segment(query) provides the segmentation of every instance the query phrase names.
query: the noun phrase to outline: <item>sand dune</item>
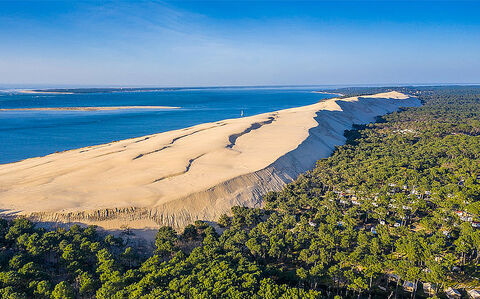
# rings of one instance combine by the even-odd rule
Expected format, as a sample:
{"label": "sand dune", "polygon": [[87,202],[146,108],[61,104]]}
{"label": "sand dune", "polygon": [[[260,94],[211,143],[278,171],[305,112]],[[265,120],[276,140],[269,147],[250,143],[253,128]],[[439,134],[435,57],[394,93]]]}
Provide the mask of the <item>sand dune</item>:
{"label": "sand dune", "polygon": [[271,190],[277,190],[303,172],[312,168],[318,159],[329,156],[336,145],[344,143],[344,130],[351,128],[352,124],[373,122],[375,116],[394,111],[403,106],[419,106],[419,99],[396,92],[389,92],[375,95],[340,99],[328,99],[312,105],[253,116],[202,124],[184,129],[63,152],[10,164],[0,165],[0,203],[5,215],[9,213],[26,215],[44,221],[78,222],[98,225],[105,228],[119,228],[122,224],[134,228],[145,228],[169,225],[179,228],[197,219],[214,220],[234,205],[261,206],[261,195]]}

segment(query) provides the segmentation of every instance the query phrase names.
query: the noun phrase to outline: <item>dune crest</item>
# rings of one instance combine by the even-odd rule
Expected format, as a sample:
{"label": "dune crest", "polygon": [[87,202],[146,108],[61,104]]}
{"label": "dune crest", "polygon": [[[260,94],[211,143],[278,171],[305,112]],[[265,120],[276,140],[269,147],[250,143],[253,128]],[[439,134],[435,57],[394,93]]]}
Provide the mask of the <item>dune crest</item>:
{"label": "dune crest", "polygon": [[261,196],[269,191],[278,190],[304,172],[312,168],[317,160],[330,156],[335,146],[345,143],[344,131],[353,125],[372,122],[376,116],[395,111],[400,107],[421,105],[419,99],[397,92],[389,92],[369,96],[327,99],[315,104],[248,117],[203,124],[183,129],[68,151],[0,166],[0,204],[5,214],[25,215],[41,221],[92,223],[107,229],[117,229],[124,225],[136,229],[154,228],[161,224],[181,228],[196,220],[216,220],[222,213],[229,212],[232,205],[261,206]]}

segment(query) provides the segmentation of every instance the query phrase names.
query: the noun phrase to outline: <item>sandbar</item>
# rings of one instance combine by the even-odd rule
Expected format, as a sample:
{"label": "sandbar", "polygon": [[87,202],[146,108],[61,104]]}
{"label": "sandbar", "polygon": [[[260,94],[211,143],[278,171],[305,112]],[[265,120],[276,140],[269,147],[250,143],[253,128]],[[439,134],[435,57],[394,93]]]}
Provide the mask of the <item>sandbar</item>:
{"label": "sandbar", "polygon": [[44,90],[46,91],[40,90],[21,90],[17,92],[28,94],[75,94],[72,92],[64,92],[52,91]]}
{"label": "sandbar", "polygon": [[154,110],[171,109],[180,109],[180,107],[168,106],[109,106],[99,107],[91,106],[89,107],[49,107],[27,108],[18,108],[0,109],[0,111],[107,111],[114,110],[135,109],[150,109]]}
{"label": "sandbar", "polygon": [[312,91],[312,93],[324,94],[328,94],[340,96],[341,97],[345,96],[344,94],[332,92],[322,91]]}

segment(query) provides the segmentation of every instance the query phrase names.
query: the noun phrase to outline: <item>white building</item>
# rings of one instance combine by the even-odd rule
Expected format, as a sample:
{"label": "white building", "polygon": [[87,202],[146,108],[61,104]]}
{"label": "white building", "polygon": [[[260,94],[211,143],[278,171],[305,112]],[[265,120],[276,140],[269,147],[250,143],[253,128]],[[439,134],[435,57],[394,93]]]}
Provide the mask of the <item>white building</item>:
{"label": "white building", "polygon": [[416,284],[413,282],[409,281],[405,281],[403,285],[404,290],[408,292],[414,292],[414,291],[416,288]]}
{"label": "white building", "polygon": [[433,284],[429,283],[423,283],[423,289],[424,293],[430,295],[434,295],[435,293],[435,288]]}
{"label": "white building", "polygon": [[446,293],[447,298],[452,299],[461,299],[461,293],[457,290],[450,287],[449,288],[445,290],[445,295]]}
{"label": "white building", "polygon": [[468,291],[467,292],[468,296],[473,299],[480,299],[480,291],[476,290],[470,290]]}

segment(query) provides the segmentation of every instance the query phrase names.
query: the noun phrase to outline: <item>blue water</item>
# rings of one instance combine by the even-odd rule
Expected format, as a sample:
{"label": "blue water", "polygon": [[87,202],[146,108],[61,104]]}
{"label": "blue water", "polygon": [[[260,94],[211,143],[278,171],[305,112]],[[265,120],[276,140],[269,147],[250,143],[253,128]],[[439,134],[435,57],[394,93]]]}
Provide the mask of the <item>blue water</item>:
{"label": "blue water", "polygon": [[127,110],[105,111],[0,111],[0,163],[9,163],[27,158],[41,156],[60,151],[104,143],[187,127],[202,123],[240,117],[242,109],[247,116],[315,103],[322,99],[334,96],[310,92],[318,89],[310,88],[206,88],[204,89],[185,89],[165,91],[74,94],[24,94],[8,92],[0,92],[0,108],[68,107],[87,106],[178,106],[183,108],[168,110]]}

